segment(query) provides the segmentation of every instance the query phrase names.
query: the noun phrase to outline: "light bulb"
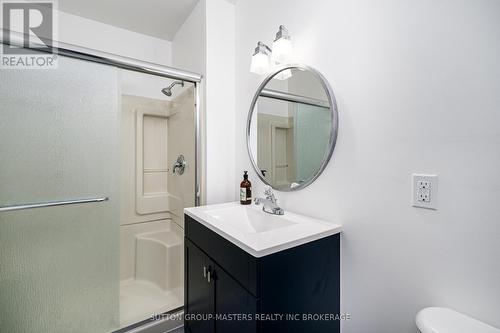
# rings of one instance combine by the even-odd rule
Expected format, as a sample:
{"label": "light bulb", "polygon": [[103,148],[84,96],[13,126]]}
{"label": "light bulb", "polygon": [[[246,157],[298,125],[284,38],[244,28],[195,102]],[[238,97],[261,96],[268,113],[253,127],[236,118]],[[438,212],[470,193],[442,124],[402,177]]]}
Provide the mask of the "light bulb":
{"label": "light bulb", "polygon": [[292,61],[293,47],[289,33],[283,25],[281,25],[278,32],[276,33],[276,37],[273,43],[273,49],[271,57],[274,62],[282,64],[287,64]]}
{"label": "light bulb", "polygon": [[250,72],[261,75],[268,73],[270,69],[270,61],[269,57],[270,49],[266,45],[261,42],[260,41],[255,49],[255,53],[252,57],[251,63]]}

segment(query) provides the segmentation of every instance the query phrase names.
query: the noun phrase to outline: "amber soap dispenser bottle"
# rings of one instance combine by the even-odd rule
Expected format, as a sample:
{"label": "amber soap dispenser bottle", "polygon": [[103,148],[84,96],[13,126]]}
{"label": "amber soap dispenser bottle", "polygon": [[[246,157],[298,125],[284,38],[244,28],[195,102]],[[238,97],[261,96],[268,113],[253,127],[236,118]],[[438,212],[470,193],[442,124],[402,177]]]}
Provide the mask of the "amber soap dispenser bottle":
{"label": "amber soap dispenser bottle", "polygon": [[243,180],[240,185],[240,203],[243,205],[247,205],[251,204],[252,200],[251,182],[248,179],[248,171],[244,171]]}

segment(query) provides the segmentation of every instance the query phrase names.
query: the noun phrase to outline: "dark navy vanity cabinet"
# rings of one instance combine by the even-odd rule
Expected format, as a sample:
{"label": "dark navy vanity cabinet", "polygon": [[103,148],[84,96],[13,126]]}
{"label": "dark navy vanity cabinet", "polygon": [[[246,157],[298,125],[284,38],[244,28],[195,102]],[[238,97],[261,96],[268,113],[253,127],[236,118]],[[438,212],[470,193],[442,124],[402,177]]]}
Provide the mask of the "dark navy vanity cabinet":
{"label": "dark navy vanity cabinet", "polygon": [[259,258],[254,257],[205,226],[186,215],[185,222],[185,332],[200,333],[301,332],[313,333],[317,332],[340,333],[340,322],[337,317],[340,312],[340,236],[337,234]]}

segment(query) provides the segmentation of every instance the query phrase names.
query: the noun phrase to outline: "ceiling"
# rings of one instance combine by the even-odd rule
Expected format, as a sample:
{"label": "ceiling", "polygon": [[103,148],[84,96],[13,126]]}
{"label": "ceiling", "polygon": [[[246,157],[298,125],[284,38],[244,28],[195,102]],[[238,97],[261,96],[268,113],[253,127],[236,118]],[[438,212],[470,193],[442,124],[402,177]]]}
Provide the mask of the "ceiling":
{"label": "ceiling", "polygon": [[167,40],[172,40],[178,30],[196,5],[199,0],[93,0],[59,0],[58,7],[61,11],[90,19],[132,31],[156,37]]}

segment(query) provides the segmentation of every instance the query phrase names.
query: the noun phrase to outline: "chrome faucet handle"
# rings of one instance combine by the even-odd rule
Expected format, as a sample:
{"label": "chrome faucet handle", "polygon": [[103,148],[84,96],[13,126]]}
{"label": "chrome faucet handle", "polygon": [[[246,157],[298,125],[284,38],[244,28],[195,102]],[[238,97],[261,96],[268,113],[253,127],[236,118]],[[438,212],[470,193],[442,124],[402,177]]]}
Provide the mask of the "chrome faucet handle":
{"label": "chrome faucet handle", "polygon": [[179,155],[173,167],[173,172],[174,176],[176,174],[181,175],[184,173],[186,165],[187,164],[184,156],[182,154],[180,155]]}
{"label": "chrome faucet handle", "polygon": [[275,196],[271,187],[267,187],[264,192],[266,199],[268,199],[275,204],[276,204],[277,200]]}
{"label": "chrome faucet handle", "polygon": [[271,187],[269,187],[264,190],[265,198],[262,198],[258,197],[253,200],[256,205],[263,204],[262,210],[267,213],[275,215],[283,215],[285,211],[281,208],[277,206],[277,201]]}

